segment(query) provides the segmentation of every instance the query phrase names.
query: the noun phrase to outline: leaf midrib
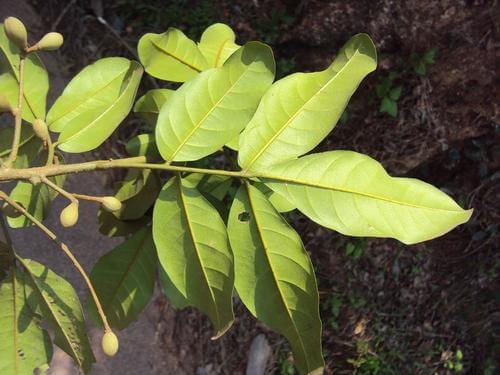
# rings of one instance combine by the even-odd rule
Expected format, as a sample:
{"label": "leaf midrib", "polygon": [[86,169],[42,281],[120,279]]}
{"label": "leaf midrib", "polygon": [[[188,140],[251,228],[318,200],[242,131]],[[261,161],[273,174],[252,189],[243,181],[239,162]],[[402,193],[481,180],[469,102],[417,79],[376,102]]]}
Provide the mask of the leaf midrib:
{"label": "leaf midrib", "polygon": [[218,49],[216,55],[215,59],[214,64],[215,67],[219,67],[219,60],[225,47],[226,43],[232,39],[233,38],[226,38],[222,43]]}
{"label": "leaf midrib", "polygon": [[91,98],[92,98],[98,93],[102,91],[108,87],[118,79],[125,73],[130,69],[130,63],[129,66],[122,71],[121,71],[111,80],[105,85],[101,87],[97,90],[93,92],[92,92],[84,97],[80,101],[76,101],[73,106],[58,117],[49,124],[48,123],[49,126],[60,120],[60,119],[64,117],[69,113],[73,111]]}
{"label": "leaf midrib", "polygon": [[308,361],[307,354],[302,338],[290,312],[289,308],[279,284],[276,273],[274,269],[268,253],[268,245],[267,245],[259,223],[258,215],[256,215],[256,210],[251,196],[250,187],[248,183],[246,183],[245,186],[252,215],[255,220],[256,227],[263,247],[265,256],[269,266],[272,275],[281,299],[291,323],[298,338],[298,340],[302,349],[302,352],[306,361],[306,365],[309,370],[310,366]]}
{"label": "leaf midrib", "polygon": [[204,69],[200,68],[199,68],[192,64],[186,61],[180,57],[172,53],[165,49],[161,46],[154,40],[150,39],[151,42],[154,47],[160,51],[171,57],[175,60],[185,65],[199,73]]}
{"label": "leaf midrib", "polygon": [[328,185],[317,183],[279,176],[273,175],[263,174],[259,173],[260,178],[275,180],[282,182],[289,183],[296,185],[301,185],[328,190],[333,190],[339,192],[347,193],[361,196],[377,200],[388,202],[394,204],[420,209],[425,209],[433,211],[440,211],[455,213],[461,213],[461,211],[441,208],[422,206],[406,202],[391,199],[373,194],[358,191],[340,187],[336,186]]}
{"label": "leaf midrib", "polygon": [[58,317],[54,312],[49,301],[48,302],[40,287],[32,272],[24,260],[22,260],[18,257],[17,259],[20,261],[27,272],[35,288],[34,288],[45,303],[46,307],[50,312],[54,320],[57,324],[57,326],[62,333],[66,341],[67,345],[70,349],[73,354],[73,358],[78,364],[82,369],[84,365],[82,359],[79,354],[75,350],[71,344],[71,341],[61,323]]}
{"label": "leaf midrib", "polygon": [[[222,326],[221,318],[218,309],[214,294],[212,290],[203,264],[197,244],[194,233],[189,216],[188,212],[187,205],[184,198],[182,181],[179,175],[176,178],[178,182],[179,198],[183,209],[186,222],[189,234],[193,243],[193,247],[196,253],[196,259],[198,260],[203,276],[203,278],[210,293],[211,298],[217,318],[218,326]],[[219,329],[219,327],[216,328]]]}
{"label": "leaf midrib", "polygon": [[248,64],[244,70],[238,78],[227,90],[221,97],[203,117],[194,127],[185,138],[177,148],[169,159],[172,161],[175,157],[196,132],[203,124],[207,119],[218,107],[221,102],[231,93],[235,86],[239,83],[243,76],[247,74],[250,69],[250,67],[255,61],[255,59],[252,63]]}
{"label": "leaf midrib", "polygon": [[125,96],[127,94],[131,84],[135,77],[136,71],[134,71],[131,76],[125,88],[122,92],[110,106],[91,122],[89,124],[73,134],[60,143],[61,145],[69,143],[73,139],[94,126],[102,117],[108,113],[117,106],[117,105]]}
{"label": "leaf midrib", "polygon": [[[351,59],[348,60],[341,69],[334,74],[328,81],[301,106],[297,110],[283,125],[259,151],[256,156],[253,157],[244,169],[244,173],[245,172],[249,171],[251,167],[261,156],[270,146],[288,127],[303,110],[308,103],[315,98],[325,89],[330,85],[335,78],[345,70],[348,65],[350,66],[355,57],[360,53],[356,50]],[[325,73],[332,68],[330,66],[322,72]],[[314,74],[313,72],[308,74]]]}
{"label": "leaf midrib", "polygon": [[128,277],[130,273],[132,268],[135,264],[142,252],[146,247],[144,246],[148,237],[148,230],[145,230],[144,236],[141,240],[139,245],[131,261],[128,265],[126,271],[122,275],[119,282],[110,295],[112,297],[104,305],[105,312],[113,303],[118,294],[118,292],[121,288],[125,281]]}

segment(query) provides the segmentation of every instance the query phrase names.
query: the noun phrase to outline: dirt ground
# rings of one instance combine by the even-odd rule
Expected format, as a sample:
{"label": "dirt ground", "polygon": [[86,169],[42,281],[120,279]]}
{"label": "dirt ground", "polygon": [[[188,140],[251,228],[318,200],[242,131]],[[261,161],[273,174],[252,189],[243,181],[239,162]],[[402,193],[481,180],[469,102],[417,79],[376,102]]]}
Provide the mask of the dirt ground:
{"label": "dirt ground", "polygon": [[[325,229],[294,213],[289,218],[302,237],[316,267],[320,290],[324,348],[328,374],[495,374],[498,355],[498,301],[500,189],[500,131],[498,77],[500,6],[497,1],[477,0],[426,0],[276,1],[256,0],[250,1],[126,0],[106,1],[26,0],[40,18],[40,29],[49,27],[64,34],[67,42],[58,57],[58,76],[65,80],[91,61],[104,56],[121,55],[132,57],[137,40],[144,32],[160,32],[170,26],[180,27],[191,36],[199,37],[200,30],[214,22],[226,22],[234,28],[240,43],[256,38],[265,40],[274,47],[280,73],[319,70],[327,66],[343,43],[354,33],[367,32],[375,42],[380,54],[379,69],[364,82],[349,104],[347,121],[339,125],[317,149],[350,149],[365,153],[381,161],[391,174],[421,178],[448,192],[464,206],[475,208],[472,220],[442,238],[412,246],[405,246],[393,240],[347,238]],[[235,306],[236,322],[230,331],[218,341],[210,341],[211,327],[206,318],[193,309],[176,310],[159,294],[141,321],[121,333],[125,336],[130,333],[129,349],[104,367],[96,367],[93,373],[154,374],[244,374],[251,341],[262,332],[274,349],[267,373],[293,374],[287,342],[253,319],[240,303]],[[391,74],[395,76],[392,85],[402,87],[396,118],[380,112],[377,90]],[[88,266],[105,250],[100,237],[92,238],[92,254],[75,233],[69,237]],[[125,136],[135,133],[142,125],[132,118],[123,132],[99,151],[105,155],[119,155]],[[424,75],[417,74],[416,68],[422,56],[431,49],[436,49],[435,63],[428,65]],[[101,3],[103,16],[119,35],[118,39],[96,20]],[[95,212],[90,212],[83,231],[95,233]],[[0,16],[13,12],[2,0]],[[95,186],[111,184],[95,176]],[[144,80],[144,90],[153,84]],[[461,363],[463,370],[459,371],[455,363]]]}

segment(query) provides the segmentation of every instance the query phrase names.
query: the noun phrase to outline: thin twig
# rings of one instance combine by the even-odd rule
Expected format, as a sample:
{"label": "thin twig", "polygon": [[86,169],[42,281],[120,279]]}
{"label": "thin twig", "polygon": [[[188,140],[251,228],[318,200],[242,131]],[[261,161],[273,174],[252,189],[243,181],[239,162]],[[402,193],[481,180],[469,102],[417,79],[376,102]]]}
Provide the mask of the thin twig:
{"label": "thin twig", "polygon": [[87,274],[79,262],[65,243],[58,239],[57,235],[37,219],[28,212],[20,205],[12,199],[4,192],[0,190],[0,199],[5,201],[17,210],[46,234],[50,239],[54,241],[65,254],[70,259],[74,266],[79,272],[83,278],[87,286],[97,308],[99,314],[103,323],[105,333],[112,331],[96,292]]}
{"label": "thin twig", "polygon": [[73,194],[70,193],[63,189],[53,182],[48,178],[44,176],[40,178],[42,183],[43,183],[54,190],[55,191],[65,197],[72,202],[73,202],[77,203],[78,201]]}
{"label": "thin twig", "polygon": [[22,106],[24,95],[24,71],[25,59],[26,57],[24,53],[21,53],[20,57],[19,70],[19,84],[18,105],[16,109],[15,116],[15,126],[13,139],[11,151],[8,159],[5,164],[9,167],[16,161],[19,147],[21,134],[22,116]]}

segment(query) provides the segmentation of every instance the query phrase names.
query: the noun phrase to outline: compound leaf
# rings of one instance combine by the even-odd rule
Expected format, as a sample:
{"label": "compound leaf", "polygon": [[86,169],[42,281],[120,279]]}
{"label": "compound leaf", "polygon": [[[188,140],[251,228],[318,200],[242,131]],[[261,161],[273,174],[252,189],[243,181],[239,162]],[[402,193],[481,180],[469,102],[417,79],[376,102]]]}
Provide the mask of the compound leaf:
{"label": "compound leaf", "polygon": [[229,214],[228,231],[230,241],[235,257],[235,288],[241,300],[254,316],[287,338],[293,351],[294,361],[302,374],[321,373],[324,366],[321,347],[321,323],[319,315],[319,298],[312,264],[299,236],[280,215],[261,192],[255,187],[247,185],[238,190]]}
{"label": "compound leaf", "polygon": [[138,52],[139,58],[147,73],[159,79],[177,82],[184,82],[194,77],[200,72],[210,67],[205,58],[194,41],[190,39],[181,31],[175,28],[170,28],[164,33],[160,34],[148,33],[141,37],[138,44]]}
{"label": "compound leaf", "polygon": [[275,71],[275,64],[271,49],[264,44],[257,42],[249,42],[232,55],[221,68],[214,68],[202,73],[179,88],[161,109],[156,129],[156,139],[159,151],[164,159],[168,161],[187,161],[198,160],[220,149],[223,145],[236,137],[249,121],[255,110],[261,97],[272,83]]}
{"label": "compound leaf", "polygon": [[[143,310],[151,298],[154,290],[157,260],[151,233],[151,229],[147,227],[140,230],[99,259],[91,272],[90,277],[98,295],[110,325],[120,330],[125,328],[136,319]],[[101,325],[93,299],[88,298],[88,309],[93,320],[96,324]]]}
{"label": "compound leaf", "polygon": [[240,46],[235,43],[236,36],[233,31],[228,25],[220,23],[216,23],[207,28],[202,35],[198,47],[204,56],[210,67],[220,67]]}
{"label": "compound leaf", "polygon": [[[44,119],[46,108],[46,99],[49,87],[49,83],[48,74],[44,65],[36,53],[30,53],[25,59],[24,75],[26,78],[23,85],[23,119],[31,123],[35,118]],[[18,48],[11,42],[7,38],[2,24],[0,24],[0,92],[6,96],[12,106],[17,107],[18,103],[19,87],[19,67],[20,61]]]}
{"label": "compound leaf", "polygon": [[169,180],[163,188],[154,207],[153,218],[153,236],[161,266],[171,280],[172,286],[190,303],[209,316],[216,331],[215,337],[219,337],[228,330],[234,319],[232,307],[233,273],[233,258],[229,248],[226,230],[224,223],[217,212],[201,194],[198,190],[192,187],[177,176]]}
{"label": "compound leaf", "polygon": [[296,73],[277,81],[264,95],[254,116],[240,136],[239,145],[239,164],[245,170],[262,170],[273,164],[298,157],[313,149],[332,130],[344,111],[350,98],[364,77],[376,68],[376,50],[369,36],[365,34],[358,34],[348,41],[332,64],[325,71],[310,73]]}
{"label": "compound leaf", "polygon": [[[104,67],[109,67],[110,61],[100,64],[86,72],[78,74],[78,84],[72,85],[69,94],[66,90],[55,104],[64,103],[57,107],[64,115],[64,125],[58,124],[55,129],[62,129],[58,141],[58,147],[64,151],[74,153],[89,151],[96,148],[104,142],[125,118],[130,111],[142,76],[143,70],[139,63],[125,59],[122,63],[120,58],[110,58],[120,60],[119,66],[127,64],[127,70],[123,74],[119,69],[114,79],[106,89],[115,88],[104,101],[100,101],[94,96],[82,95],[81,91],[75,93],[84,78],[90,78],[86,85],[91,84],[108,73]],[[85,105],[77,105],[74,110],[75,102],[79,103],[83,101]],[[99,98],[103,91],[108,91],[100,89]],[[69,112],[71,119],[68,120]]]}
{"label": "compound leaf", "polygon": [[34,369],[43,367],[50,363],[52,355],[52,345],[48,332],[40,327],[40,317],[33,312],[28,303],[26,296],[25,289],[29,289],[29,285],[25,284],[24,276],[16,269],[12,267],[9,274],[0,284],[0,373],[7,375],[17,375],[32,374]]}
{"label": "compound leaf", "polygon": [[87,336],[83,314],[78,296],[71,284],[44,265],[29,259],[26,260],[18,258],[26,271],[26,278],[33,290],[32,295],[28,298],[31,308],[41,314],[54,330],[55,334],[54,342],[58,346],[74,359],[80,368],[87,374],[90,370],[91,366],[95,359],[91,349],[89,340]]}
{"label": "compound leaf", "polygon": [[442,235],[470,218],[473,210],[464,210],[447,195],[431,185],[416,179],[391,177],[378,162],[365,155],[350,151],[331,151],[323,153],[312,154],[271,167],[265,175],[270,178],[264,180],[269,187],[287,197],[300,211],[319,224],[350,236],[383,237],[395,238],[406,244],[412,244],[428,240]]}

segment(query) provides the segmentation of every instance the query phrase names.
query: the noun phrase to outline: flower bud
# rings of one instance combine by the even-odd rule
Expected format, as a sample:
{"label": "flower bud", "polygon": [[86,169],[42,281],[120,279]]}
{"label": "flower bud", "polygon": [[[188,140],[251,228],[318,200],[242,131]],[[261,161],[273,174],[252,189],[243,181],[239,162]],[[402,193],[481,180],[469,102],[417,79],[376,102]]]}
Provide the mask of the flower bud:
{"label": "flower bud", "polygon": [[7,17],[4,22],[4,27],[5,33],[9,40],[15,44],[21,51],[28,47],[27,38],[27,32],[25,27],[23,23],[18,19],[14,17]]}
{"label": "flower bud", "polygon": [[119,347],[119,344],[117,336],[111,331],[105,333],[102,339],[102,349],[105,354],[110,357],[114,356],[117,352]]}
{"label": "flower bud", "polygon": [[43,120],[39,119],[35,119],[32,125],[33,125],[33,130],[36,136],[41,139],[43,140],[47,140],[49,138],[49,134],[48,129],[46,124]]}
{"label": "flower bud", "polygon": [[78,210],[78,203],[76,202],[72,202],[66,207],[62,210],[60,216],[60,220],[61,224],[65,227],[70,227],[75,225],[78,220],[79,211]]}
{"label": "flower bud", "polygon": [[59,49],[62,45],[64,40],[62,35],[60,33],[54,32],[50,32],[43,36],[40,40],[36,45],[36,46],[38,50],[47,51],[51,51]]}
{"label": "flower bud", "polygon": [[120,210],[122,206],[122,204],[117,198],[110,196],[108,197],[103,197],[101,201],[102,206],[106,211],[111,212],[115,212]]}
{"label": "flower bud", "polygon": [[0,94],[0,112],[12,112],[12,107],[6,96]]}

